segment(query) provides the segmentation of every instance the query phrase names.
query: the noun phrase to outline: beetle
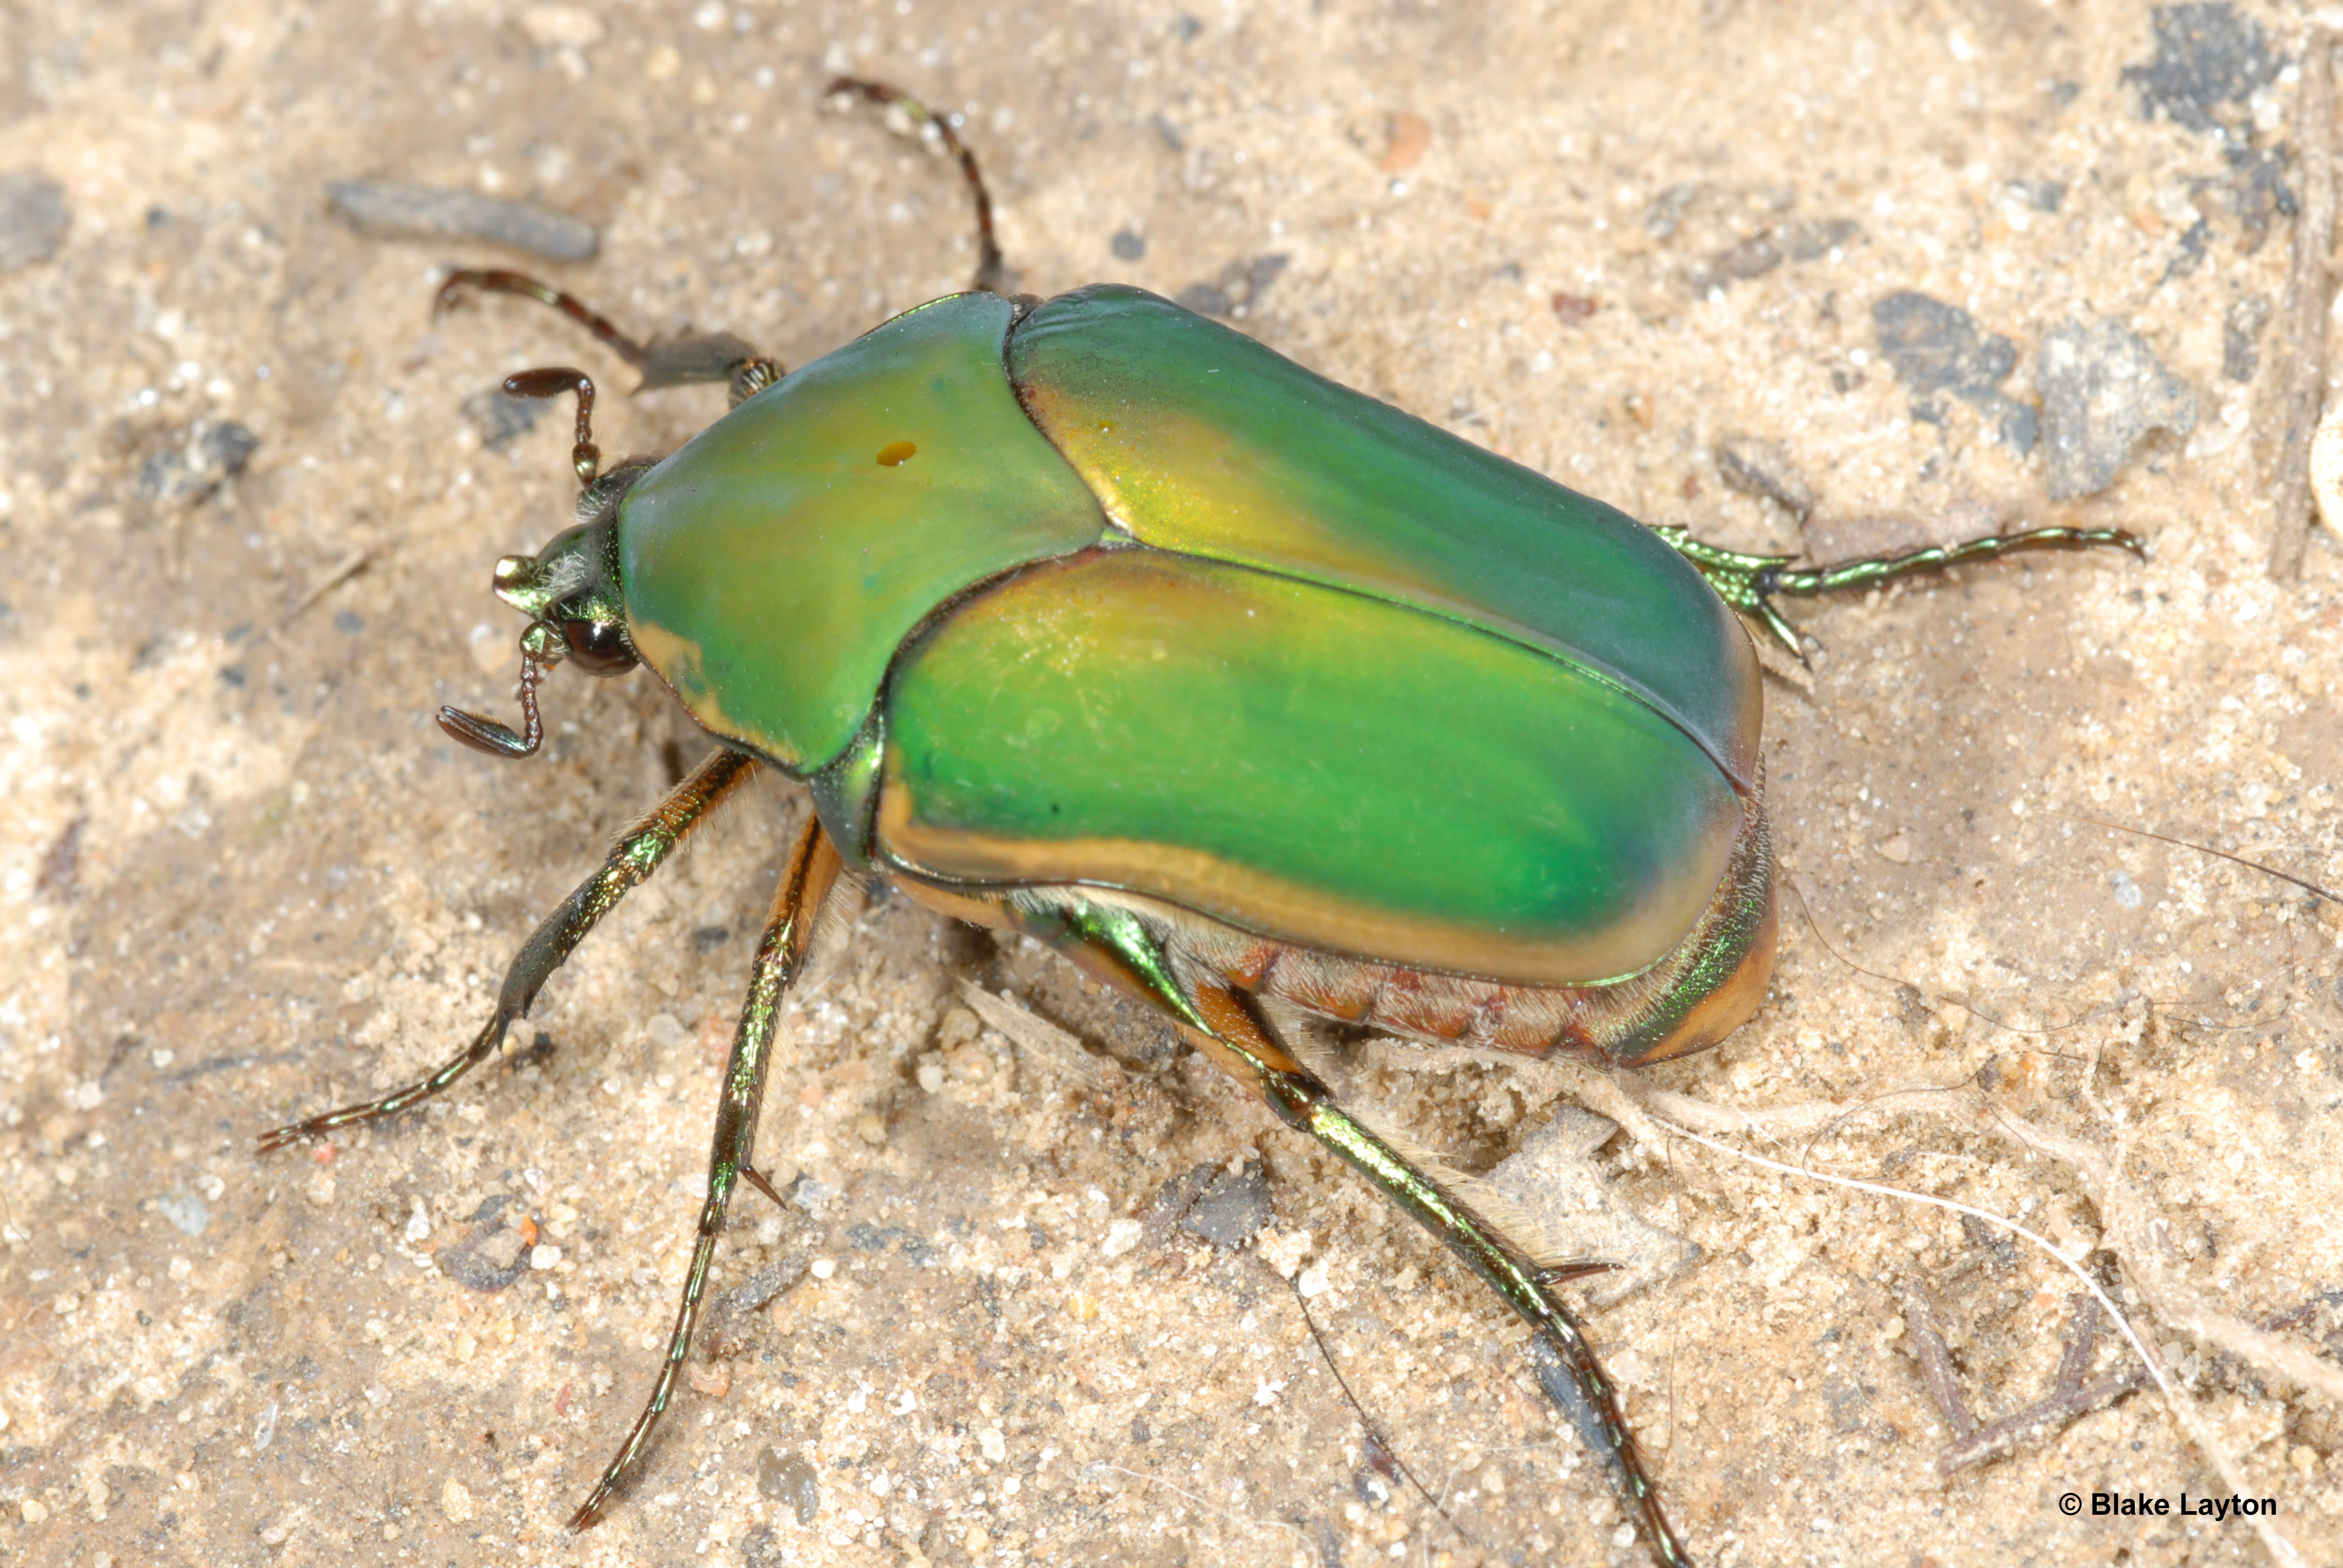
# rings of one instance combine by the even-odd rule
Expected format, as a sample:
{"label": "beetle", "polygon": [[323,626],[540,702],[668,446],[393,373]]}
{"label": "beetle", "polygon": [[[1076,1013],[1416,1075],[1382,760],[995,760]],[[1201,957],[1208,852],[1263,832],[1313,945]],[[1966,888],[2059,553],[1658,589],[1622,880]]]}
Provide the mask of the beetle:
{"label": "beetle", "polygon": [[731,1197],[743,1182],[780,1198],[754,1163],[756,1123],[779,1021],[823,906],[842,879],[874,879],[944,915],[1036,938],[1158,1013],[1292,1128],[1320,1141],[1440,1239],[1525,1322],[1563,1375],[1543,1380],[1595,1453],[1656,1563],[1686,1563],[1596,1354],[1554,1286],[1604,1263],[1536,1255],[1464,1184],[1340,1104],[1277,1009],[1432,1043],[1638,1066],[1715,1046],[1757,1010],[1775,950],[1775,875],[1760,768],[1761,672],[1748,622],[1798,653],[1775,598],[1856,588],[1964,561],[2039,548],[2144,548],[2121,529],[2046,528],[1821,568],[1715,548],[1674,527],[1647,527],[1145,291],[1113,285],[1011,298],[976,161],[945,122],[892,86],[841,78],[830,90],[900,109],[957,156],[976,208],[980,262],[973,289],[916,307],[793,373],[729,335],[642,345],[570,295],[509,271],[455,271],[437,304],[476,290],[527,296],[562,311],[643,372],[643,387],[726,382],[732,411],[669,457],[600,467],[591,377],[565,366],[510,377],[513,397],[576,397],[577,521],[536,555],[498,560],[493,590],[521,615],[520,729],[448,708],[438,718],[450,737],[502,758],[538,749],[538,684],[562,662],[598,677],[649,668],[718,745],[532,935],[507,973],[493,1016],[460,1053],[413,1085],[266,1133],[263,1151],[413,1107],[485,1061],[593,926],[760,766],[807,785],[814,809],[784,865],[722,1077],[705,1201],[668,1352],[642,1412],[570,1524],[590,1528],[632,1470],[677,1390]]}

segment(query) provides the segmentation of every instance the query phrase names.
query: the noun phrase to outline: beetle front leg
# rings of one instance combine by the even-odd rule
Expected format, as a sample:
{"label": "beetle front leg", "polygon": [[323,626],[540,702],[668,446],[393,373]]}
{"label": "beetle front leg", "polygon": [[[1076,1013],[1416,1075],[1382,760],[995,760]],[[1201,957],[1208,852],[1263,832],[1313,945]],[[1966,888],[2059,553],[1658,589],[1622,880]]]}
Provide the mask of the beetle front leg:
{"label": "beetle front leg", "polygon": [[569,1520],[571,1529],[584,1531],[598,1523],[615,1490],[639,1457],[670,1402],[686,1361],[731,1194],[744,1179],[777,1199],[779,1195],[752,1171],[753,1144],[773,1044],[788,989],[803,969],[815,924],[841,869],[838,853],[816,818],[809,818],[785,867],[752,969],[750,982],[726,1068],[710,1150],[708,1192],[699,1219],[695,1246],[664,1362],[646,1406],[593,1492]]}
{"label": "beetle front leg", "polygon": [[349,1106],[271,1131],[260,1139],[257,1152],[270,1152],[301,1138],[321,1136],[347,1125],[389,1116],[440,1093],[498,1050],[511,1024],[525,1017],[543,984],[625,893],[649,878],[708,811],[753,774],[755,761],[744,754],[721,749],[706,759],[670,795],[618,841],[600,869],[574,890],[559,910],[538,926],[506,973],[494,1015],[465,1050],[428,1076],[375,1101]]}

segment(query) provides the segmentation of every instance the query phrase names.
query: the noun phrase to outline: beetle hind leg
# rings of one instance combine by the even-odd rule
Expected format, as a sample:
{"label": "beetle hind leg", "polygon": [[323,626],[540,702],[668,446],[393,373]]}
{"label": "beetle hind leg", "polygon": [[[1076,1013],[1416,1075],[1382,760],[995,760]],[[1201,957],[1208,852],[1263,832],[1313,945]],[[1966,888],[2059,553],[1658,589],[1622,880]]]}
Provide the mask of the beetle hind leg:
{"label": "beetle hind leg", "polygon": [[1051,942],[1089,971],[1141,997],[1161,1010],[1214,1063],[1255,1091],[1281,1120],[1337,1154],[1450,1249],[1529,1325],[1542,1348],[1541,1382],[1601,1462],[1615,1493],[1634,1516],[1653,1560],[1665,1568],[1681,1568],[1691,1561],[1668,1523],[1608,1378],[1581,1325],[1550,1287],[1578,1270],[1538,1260],[1419,1159],[1338,1104],[1328,1086],[1274,1037],[1253,1000],[1215,975],[1186,973],[1134,912],[1082,900],[1070,903],[1011,894],[1006,911],[1020,928]]}
{"label": "beetle hind leg", "polygon": [[745,1180],[779,1201],[779,1194],[753,1170],[753,1144],[774,1040],[789,988],[803,969],[820,914],[842,869],[836,849],[816,819],[809,819],[783,869],[771,912],[752,966],[750,981],[726,1068],[710,1149],[708,1191],[697,1225],[696,1241],[666,1356],[645,1407],[593,1491],[568,1521],[573,1531],[592,1528],[646,1447],[671,1400],[689,1354],[713,1259],[733,1191]]}
{"label": "beetle hind leg", "polygon": [[1704,543],[1677,525],[1653,525],[1651,530],[1690,562],[1730,607],[1761,624],[1785,649],[1804,660],[1805,655],[1796,633],[1774,606],[1775,596],[1814,597],[1827,593],[1865,590],[1898,578],[1942,570],[1951,566],[2036,551],[2117,548],[2147,559],[2146,542],[2126,529],[2050,527],[1974,538],[1953,545],[1929,547],[1893,556],[1863,558],[1818,567],[1795,567],[1795,557],[1747,555]]}
{"label": "beetle hind leg", "polygon": [[322,1136],[351,1124],[388,1117],[439,1094],[498,1050],[512,1023],[526,1016],[538,990],[591,930],[631,889],[646,879],[710,809],[750,776],[756,764],[745,754],[719,749],[708,758],[664,800],[618,840],[599,869],[575,890],[557,912],[539,924],[507,971],[493,1015],[466,1048],[431,1074],[377,1100],[348,1106],[270,1131],[260,1139],[256,1152],[267,1153],[301,1139]]}

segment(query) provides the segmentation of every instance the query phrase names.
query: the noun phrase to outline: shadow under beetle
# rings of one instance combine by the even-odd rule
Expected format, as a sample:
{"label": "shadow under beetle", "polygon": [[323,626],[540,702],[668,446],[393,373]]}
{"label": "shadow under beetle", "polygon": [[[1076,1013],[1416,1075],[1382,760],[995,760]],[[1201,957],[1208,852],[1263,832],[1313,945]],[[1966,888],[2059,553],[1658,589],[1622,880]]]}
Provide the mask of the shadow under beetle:
{"label": "shadow under beetle", "polygon": [[1300,367],[1243,336],[1134,287],[1011,297],[977,165],[946,123],[893,87],[841,79],[833,91],[900,109],[958,158],[976,206],[980,257],[974,289],[909,311],[794,374],[726,335],[640,345],[570,296],[508,271],[457,271],[440,290],[519,293],[561,310],[658,385],[727,381],[733,410],[668,458],[598,466],[590,377],[565,367],[511,377],[514,397],[577,396],[578,521],[537,555],[499,560],[494,591],[530,620],[520,639],[522,729],[443,709],[447,733],[499,757],[528,756],[541,739],[536,687],[558,662],[608,676],[647,664],[719,745],[524,945],[488,1021],[461,1054],[410,1087],[267,1133],[264,1151],[415,1106],[486,1060],[586,933],[761,764],[809,785],[815,810],[786,861],[722,1079],[704,1209],[667,1354],[645,1408],[571,1525],[599,1519],[676,1392],[731,1194],[743,1181],[779,1199],[751,1159],[776,1027],[823,904],[841,878],[878,879],[943,914],[1031,935],[1155,1010],[1291,1127],[1324,1143],[1443,1241],[1529,1325],[1558,1374],[1542,1379],[1596,1455],[1656,1563],[1686,1563],[1593,1348],[1554,1287],[1604,1263],[1534,1256],[1444,1174],[1344,1111],[1264,1003],[1427,1042],[1635,1065],[1714,1046],[1757,1010],[1776,945],[1774,871],[1761,786],[1759,665],[1742,616],[1798,652],[1773,602],[2030,548],[2142,546],[2124,531],[2048,528],[1819,569],[1724,550],[1627,516]]}

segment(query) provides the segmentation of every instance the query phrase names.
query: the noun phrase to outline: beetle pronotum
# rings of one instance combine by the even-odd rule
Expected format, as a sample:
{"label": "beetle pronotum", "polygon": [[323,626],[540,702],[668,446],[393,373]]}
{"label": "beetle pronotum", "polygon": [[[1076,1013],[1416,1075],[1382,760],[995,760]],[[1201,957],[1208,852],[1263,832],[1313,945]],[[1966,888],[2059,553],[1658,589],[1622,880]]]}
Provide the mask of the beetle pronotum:
{"label": "beetle pronotum", "polygon": [[398,1111],[440,1092],[494,1053],[547,980],[605,914],[761,765],[808,783],[815,808],[783,869],[726,1065],[696,1246],[654,1391],[572,1525],[600,1518],[676,1393],[731,1195],[743,1181],[778,1198],[752,1161],[758,1115],[782,1008],[825,902],[843,877],[877,878],[939,912],[1038,938],[1164,1016],[1197,1049],[1433,1232],[1518,1315],[1570,1375],[1549,1381],[1660,1563],[1686,1563],[1594,1352],[1554,1286],[1596,1262],[1539,1254],[1464,1184],[1340,1104],[1278,1007],[1423,1041],[1635,1064],[1711,1047],[1756,1010],[1774,957],[1775,878],[1758,766],[1759,673],[1743,616],[1797,651],[1771,598],[1837,590],[2020,550],[2139,545],[2120,530],[2045,529],[1822,568],[1716,548],[1674,528],[1648,528],[1149,294],[1114,287],[1010,300],[974,158],[916,102],[879,84],[840,81],[832,89],[904,108],[958,156],[977,206],[976,289],[910,311],[794,375],[729,336],[643,346],[570,296],[511,272],[457,271],[441,290],[520,293],[562,311],[643,372],[645,386],[728,382],[735,411],[672,457],[600,467],[589,377],[563,367],[511,377],[513,397],[577,396],[578,527],[495,569],[497,594],[530,618],[520,640],[522,729],[447,709],[449,735],[503,758],[538,747],[538,682],[560,661],[605,676],[647,664],[720,744],[531,938],[508,973],[493,1016],[462,1052],[411,1086],[267,1133],[264,1150]]}

